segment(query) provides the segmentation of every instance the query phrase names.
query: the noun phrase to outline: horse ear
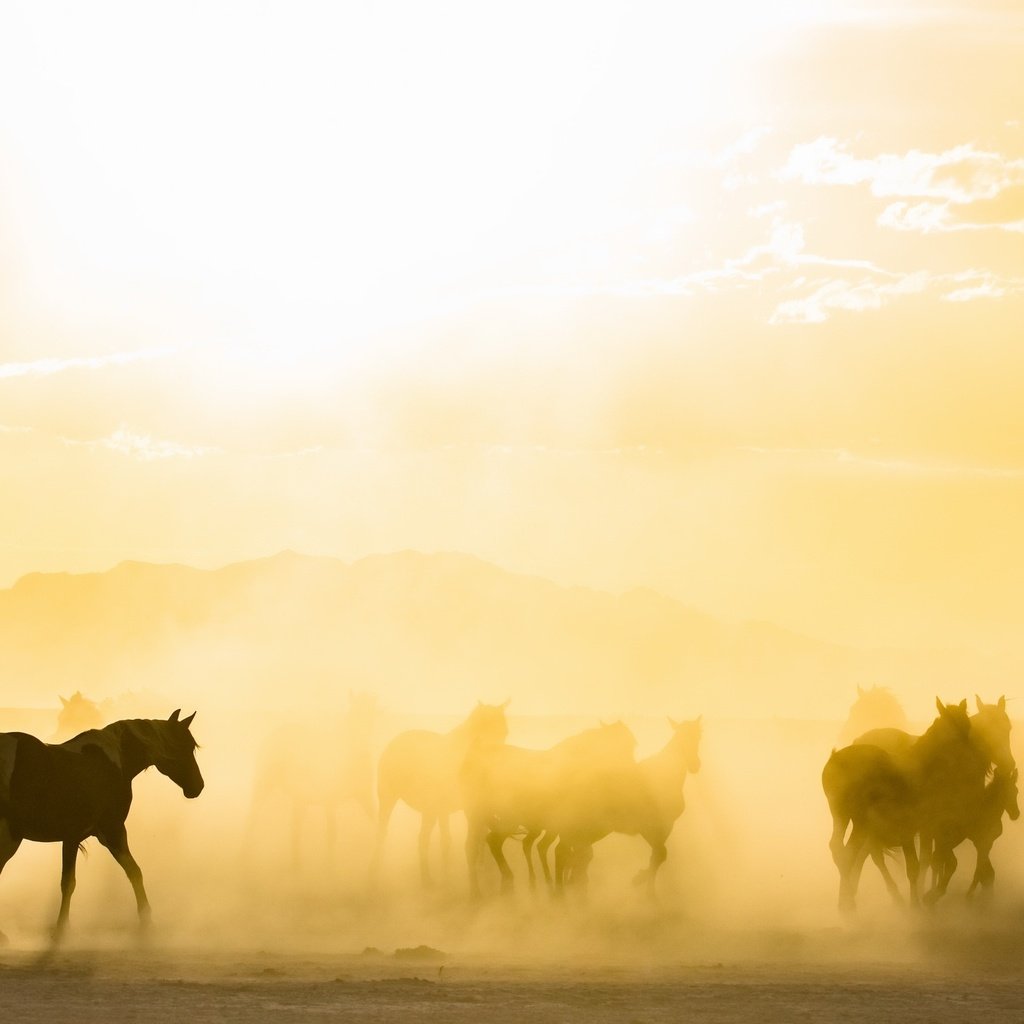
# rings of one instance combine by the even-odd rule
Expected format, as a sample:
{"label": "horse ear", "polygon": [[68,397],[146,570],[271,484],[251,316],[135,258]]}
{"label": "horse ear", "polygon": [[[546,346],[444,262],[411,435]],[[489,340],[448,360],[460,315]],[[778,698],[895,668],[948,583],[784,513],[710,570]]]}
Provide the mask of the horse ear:
{"label": "horse ear", "polygon": [[960,710],[966,713],[967,711],[967,701],[965,697],[959,704],[958,707]]}
{"label": "horse ear", "polygon": [[178,710],[173,711],[169,717],[169,721],[174,722],[178,722],[180,714],[180,709],[176,709]]}
{"label": "horse ear", "polygon": [[191,715],[181,721],[181,724],[188,728],[191,724],[195,717],[196,713],[194,711]]}
{"label": "horse ear", "polygon": [[976,694],[975,696],[977,708],[980,713],[984,709],[985,705],[980,696]]}
{"label": "horse ear", "polygon": [[701,724],[703,715],[699,714],[696,718],[695,721],[697,724]]}
{"label": "horse ear", "polygon": [[667,715],[668,724],[669,723],[671,728],[674,730],[678,727],[678,723],[674,719]]}
{"label": "horse ear", "polygon": [[66,707],[68,705],[69,701],[62,696],[59,695],[59,698],[62,704],[62,705]]}
{"label": "horse ear", "polygon": [[1005,695],[1001,695],[998,702],[998,706],[1001,711],[1005,711],[1006,699]]}
{"label": "horse ear", "polygon": [[860,697],[864,695],[864,691],[858,683],[856,687],[858,697]]}
{"label": "horse ear", "polygon": [[936,695],[936,707],[940,714],[945,714],[945,708],[940,698]]}

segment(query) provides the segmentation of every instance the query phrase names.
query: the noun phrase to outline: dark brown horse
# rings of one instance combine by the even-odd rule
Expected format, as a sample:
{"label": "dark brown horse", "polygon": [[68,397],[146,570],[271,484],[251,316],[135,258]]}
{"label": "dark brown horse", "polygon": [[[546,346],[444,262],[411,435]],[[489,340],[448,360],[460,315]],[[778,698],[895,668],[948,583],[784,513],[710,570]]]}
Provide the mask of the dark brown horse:
{"label": "dark brown horse", "polygon": [[0,733],[0,871],[24,840],[62,843],[61,903],[54,936],[58,939],[67,925],[80,843],[94,835],[124,870],[135,892],[140,922],[148,923],[150,908],[139,867],[128,848],[125,824],[132,802],[132,782],[137,775],[152,766],[177,784],[188,799],[200,795],[205,784],[195,759],[196,744],[189,730],[194,714],[182,720],[177,710],[166,720],[122,720],[97,730],[89,730],[61,744],[49,745],[25,733]]}

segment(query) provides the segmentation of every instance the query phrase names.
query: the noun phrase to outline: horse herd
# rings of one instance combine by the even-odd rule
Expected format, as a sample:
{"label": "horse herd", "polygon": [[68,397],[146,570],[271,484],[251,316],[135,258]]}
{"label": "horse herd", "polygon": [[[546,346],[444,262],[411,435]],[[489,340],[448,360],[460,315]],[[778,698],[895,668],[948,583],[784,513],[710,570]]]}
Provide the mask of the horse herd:
{"label": "horse herd", "polygon": [[[422,881],[431,882],[427,848],[435,825],[440,830],[442,857],[447,860],[450,849],[450,815],[462,808],[467,819],[466,858],[471,896],[480,896],[479,866],[485,844],[496,863],[504,891],[512,888],[513,874],[504,855],[504,843],[510,836],[521,835],[531,886],[536,882],[535,851],[546,881],[559,893],[567,885],[584,888],[594,844],[613,832],[641,836],[650,846],[649,866],[637,879],[653,891],[657,871],[667,856],[666,842],[684,807],[683,789],[687,774],[698,771],[701,721],[669,722],[672,736],[660,751],[638,762],[635,758],[636,738],[622,722],[600,725],[567,738],[549,749],[535,750],[508,744],[505,706],[479,704],[462,724],[444,735],[417,729],[400,734],[385,748],[378,766],[379,819],[373,871],[379,868],[391,812],[400,799],[420,813],[419,858]],[[556,842],[553,873],[548,858],[549,847]]]}
{"label": "horse herd", "polygon": [[[432,883],[429,848],[436,828],[445,867],[451,857],[451,816],[460,810],[466,817],[465,860],[471,897],[481,895],[480,869],[489,852],[504,891],[513,887],[513,873],[504,853],[508,838],[520,839],[531,888],[537,886],[537,865],[552,892],[585,891],[594,845],[612,833],[641,836],[650,848],[649,864],[634,880],[653,894],[658,870],[667,858],[667,841],[684,808],[685,777],[700,770],[701,719],[669,723],[669,739],[656,754],[637,760],[635,736],[623,722],[601,723],[540,751],[507,743],[506,705],[477,704],[465,720],[446,733],[415,729],[399,733],[386,745],[376,765],[377,801],[364,795],[374,775],[364,719],[352,718],[345,787],[332,777],[323,783],[324,799],[353,798],[378,819],[370,882],[379,878],[392,811],[401,801],[420,814],[418,866],[423,884]],[[821,777],[833,822],[830,850],[840,877],[840,908],[853,909],[863,864],[871,856],[893,897],[903,899],[884,859],[895,847],[904,851],[911,903],[933,902],[945,893],[957,864],[954,848],[967,839],[977,848],[977,865],[970,889],[991,887],[994,875],[989,854],[1002,829],[1003,813],[1017,819],[1017,770],[1010,748],[1010,722],[1003,697],[969,715],[966,700],[955,706],[937,702],[938,717],[919,738],[900,728],[869,728],[829,756]],[[129,850],[125,828],[135,776],[150,766],[175,782],[190,799],[204,788],[190,728],[195,714],[182,719],[177,710],[167,719],[130,719],[87,730],[62,743],[47,744],[25,733],[0,733],[0,872],[23,840],[62,843],[61,903],[53,936],[58,939],[67,926],[78,852],[85,839],[95,836],[124,870],[135,892],[140,922],[149,921],[149,904],[139,867]],[[276,743],[276,757],[257,767],[257,787],[275,784],[317,790],[309,776],[280,752],[289,748]],[[930,869],[932,883],[922,897],[919,881]]]}
{"label": "horse herd", "polygon": [[[989,705],[976,696],[976,714],[969,715],[967,700],[947,705],[936,699],[937,717],[919,738],[900,728],[876,728],[863,733],[850,744],[832,752],[822,772],[822,784],[833,820],[830,849],[840,877],[839,906],[843,911],[854,908],[861,871],[869,855],[878,868],[893,899],[902,903],[902,895],[885,862],[886,851],[899,848],[904,854],[911,904],[933,903],[944,895],[957,866],[956,846],[970,840],[977,850],[976,868],[968,893],[992,887],[994,873],[989,854],[1001,832],[1004,812],[1012,820],[1019,818],[1017,770],[1010,746],[1010,724],[1004,696]],[[921,878],[931,871],[930,886],[921,896]]]}

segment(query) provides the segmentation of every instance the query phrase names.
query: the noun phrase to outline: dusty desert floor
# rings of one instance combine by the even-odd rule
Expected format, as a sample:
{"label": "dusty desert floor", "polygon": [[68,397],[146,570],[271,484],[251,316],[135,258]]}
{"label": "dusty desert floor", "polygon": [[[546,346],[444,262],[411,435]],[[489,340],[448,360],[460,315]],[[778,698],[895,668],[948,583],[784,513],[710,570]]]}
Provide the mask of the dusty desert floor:
{"label": "dusty desert floor", "polygon": [[395,950],[293,951],[162,946],[156,938],[145,946],[119,945],[115,939],[92,946],[70,944],[62,949],[6,949],[0,956],[0,1013],[9,1021],[148,1022],[286,1022],[318,1019],[476,1021],[690,1021],[694,1022],[797,1021],[1009,1022],[1024,1019],[1024,974],[1020,969],[1020,934],[1013,930],[927,924],[907,927],[901,936],[842,926],[814,932],[695,933],[677,950],[645,950],[642,943],[617,955],[604,952],[593,955],[519,952],[461,954],[422,946]]}

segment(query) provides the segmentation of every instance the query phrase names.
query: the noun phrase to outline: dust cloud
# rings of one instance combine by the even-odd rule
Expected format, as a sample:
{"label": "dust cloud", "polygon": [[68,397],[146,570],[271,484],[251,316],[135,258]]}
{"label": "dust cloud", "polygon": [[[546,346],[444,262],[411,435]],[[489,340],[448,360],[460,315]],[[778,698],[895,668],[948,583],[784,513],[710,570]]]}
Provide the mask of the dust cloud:
{"label": "dust cloud", "polygon": [[[625,969],[729,963],[829,964],[952,961],[984,939],[998,949],[1017,933],[1023,878],[1019,830],[1010,822],[992,854],[998,875],[990,900],[964,898],[974,854],[960,847],[961,867],[944,902],[916,913],[892,906],[878,874],[867,864],[856,916],[844,919],[836,910],[838,881],[827,844],[831,824],[820,781],[821,768],[844,729],[844,719],[702,717],[698,772],[688,772],[681,788],[686,807],[675,822],[652,894],[633,881],[647,866],[651,848],[639,835],[611,834],[595,843],[586,890],[571,884],[558,893],[545,882],[534,850],[536,885],[529,884],[519,821],[503,847],[515,880],[504,888],[488,848],[478,854],[480,897],[470,900],[465,849],[466,817],[453,812],[447,864],[435,828],[425,849],[430,881],[421,880],[421,818],[399,799],[379,850],[377,765],[393,738],[414,729],[450,737],[470,715],[413,713],[367,692],[353,691],[320,708],[200,706],[193,729],[207,789],[198,801],[186,801],[171,782],[152,769],[137,778],[127,833],[153,899],[155,924],[148,941],[164,951],[304,956],[362,956],[367,963],[392,963],[396,954],[433,971],[451,963],[512,964],[536,970],[616,964]],[[137,928],[131,890],[120,869],[94,839],[81,859],[67,948],[133,948]],[[13,952],[45,948],[58,897],[59,847],[25,842],[0,879],[0,915]],[[507,710],[507,745],[541,751],[601,724],[598,715],[516,715],[514,693]],[[666,747],[674,733],[669,715],[625,714],[614,712],[635,737],[639,763]],[[666,712],[695,719],[700,710],[682,699]]]}

